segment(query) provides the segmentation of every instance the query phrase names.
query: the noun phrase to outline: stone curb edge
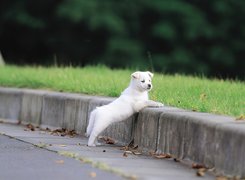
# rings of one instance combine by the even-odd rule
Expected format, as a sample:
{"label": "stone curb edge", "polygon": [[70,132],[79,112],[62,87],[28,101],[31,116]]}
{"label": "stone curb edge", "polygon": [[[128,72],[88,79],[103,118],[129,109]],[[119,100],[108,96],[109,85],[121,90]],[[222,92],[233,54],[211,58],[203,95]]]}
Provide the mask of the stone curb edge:
{"label": "stone curb edge", "polygon": [[[206,113],[192,112],[172,107],[163,107],[161,108],[146,108],[139,113],[122,122],[114,124],[107,128],[102,135],[111,137],[117,140],[121,144],[128,144],[133,138],[135,143],[143,151],[153,151],[159,153],[168,153],[179,159],[186,159],[198,163],[203,164],[207,167],[214,168],[217,174],[221,175],[241,177],[245,177],[245,121],[237,121],[232,117],[216,115]],[[48,127],[52,129],[59,128],[64,128],[70,130],[76,130],[77,133],[84,134],[86,129],[88,118],[90,113],[95,107],[110,103],[114,98],[55,92],[51,91],[10,88],[0,87],[0,118],[5,119],[9,122],[26,124],[30,123],[44,128]]]}

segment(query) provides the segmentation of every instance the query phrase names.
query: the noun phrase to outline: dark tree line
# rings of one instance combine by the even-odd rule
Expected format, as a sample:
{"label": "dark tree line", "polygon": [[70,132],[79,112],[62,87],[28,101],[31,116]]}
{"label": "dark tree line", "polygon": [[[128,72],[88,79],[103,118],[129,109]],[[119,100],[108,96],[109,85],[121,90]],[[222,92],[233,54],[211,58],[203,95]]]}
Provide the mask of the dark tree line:
{"label": "dark tree line", "polygon": [[156,71],[169,73],[204,74],[208,76],[214,76],[244,79],[245,59],[245,0],[217,0],[213,1],[193,0],[132,0],[124,0],[120,1],[110,0],[45,0],[41,1],[25,0],[1,0],[0,5],[0,50],[7,63],[20,64],[34,64],[49,65],[53,64],[83,66],[89,64],[105,64],[114,68],[123,67],[147,69],[152,69]]}

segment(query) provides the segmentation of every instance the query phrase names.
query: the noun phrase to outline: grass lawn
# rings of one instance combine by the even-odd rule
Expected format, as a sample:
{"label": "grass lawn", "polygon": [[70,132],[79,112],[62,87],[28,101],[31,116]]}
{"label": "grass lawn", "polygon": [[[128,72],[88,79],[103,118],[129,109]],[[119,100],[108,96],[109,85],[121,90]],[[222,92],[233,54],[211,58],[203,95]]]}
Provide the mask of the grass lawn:
{"label": "grass lawn", "polygon": [[[6,66],[0,66],[0,86],[9,87],[29,88],[38,89],[46,89],[69,92],[85,93],[87,94],[109,96],[119,96],[121,92],[128,86],[130,80],[130,76],[133,71],[127,70],[112,70],[103,66],[81,68],[65,67],[52,67],[48,68],[40,67],[28,67]],[[174,106],[195,111],[206,112],[235,116],[240,116],[245,114],[245,83],[238,81],[219,80],[213,79],[212,80],[201,77],[195,77],[176,75],[173,76],[160,74],[156,73],[153,79],[153,89],[150,93],[151,99],[162,102],[167,105]]]}

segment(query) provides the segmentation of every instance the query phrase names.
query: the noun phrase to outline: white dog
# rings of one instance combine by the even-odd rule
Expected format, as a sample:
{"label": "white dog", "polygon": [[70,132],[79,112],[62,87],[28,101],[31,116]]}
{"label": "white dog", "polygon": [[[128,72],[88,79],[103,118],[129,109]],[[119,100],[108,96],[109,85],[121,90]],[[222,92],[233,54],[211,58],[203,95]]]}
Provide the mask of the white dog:
{"label": "white dog", "polygon": [[127,88],[122,92],[121,96],[109,104],[99,107],[92,111],[90,116],[89,123],[87,129],[86,136],[90,136],[88,142],[88,146],[96,146],[97,142],[97,138],[100,133],[107,128],[110,124],[124,120],[125,120],[131,116],[135,113],[138,112],[144,108],[149,106],[154,107],[160,107],[164,105],[159,102],[155,102],[148,99],[148,91],[152,90],[152,85],[151,81],[153,74],[148,71],[146,72],[141,72],[137,71],[131,75],[131,81],[128,88]]}

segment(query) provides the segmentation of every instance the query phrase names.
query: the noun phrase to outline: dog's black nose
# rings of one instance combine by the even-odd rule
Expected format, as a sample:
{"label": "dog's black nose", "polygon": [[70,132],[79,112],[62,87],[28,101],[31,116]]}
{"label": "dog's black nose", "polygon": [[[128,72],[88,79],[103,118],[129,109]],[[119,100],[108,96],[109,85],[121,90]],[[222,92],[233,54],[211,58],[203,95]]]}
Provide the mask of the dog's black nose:
{"label": "dog's black nose", "polygon": [[148,88],[151,88],[151,84],[148,84]]}

